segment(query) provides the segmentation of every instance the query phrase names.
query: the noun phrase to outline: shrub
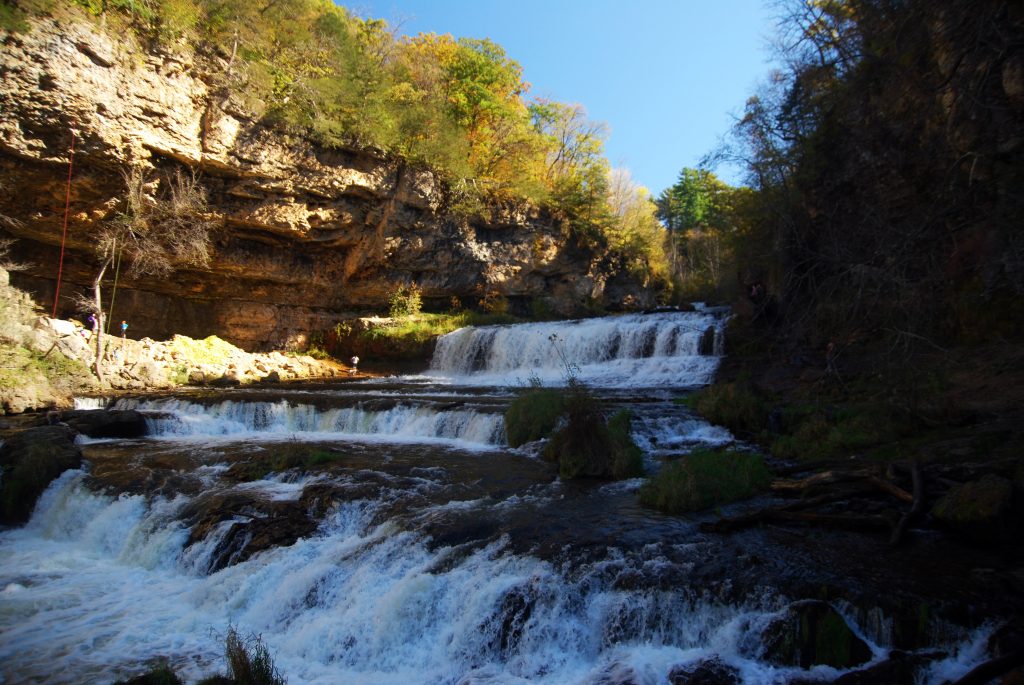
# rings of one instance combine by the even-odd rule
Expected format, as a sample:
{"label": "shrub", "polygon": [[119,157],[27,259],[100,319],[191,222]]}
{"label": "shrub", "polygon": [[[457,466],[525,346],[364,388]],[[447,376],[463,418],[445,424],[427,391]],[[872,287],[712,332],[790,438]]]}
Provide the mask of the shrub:
{"label": "shrub", "polygon": [[726,451],[722,452],[703,449],[693,452],[677,461],[667,464],[656,474],[648,479],[639,494],[641,503],[671,514],[702,510],[751,496],[766,486],[771,478],[761,456],[750,453]]}
{"label": "shrub", "polygon": [[533,386],[520,394],[509,406],[505,413],[505,422],[507,439],[510,446],[515,447],[549,436],[554,430],[559,419],[566,410],[566,400],[564,391],[560,389]]}
{"label": "shrub", "polygon": [[546,446],[543,454],[544,458],[558,463],[560,477],[564,479],[586,477],[622,479],[641,475],[643,471],[642,453],[629,435],[630,413],[626,411],[618,412],[610,421],[606,419],[596,398],[580,383],[571,381],[564,400],[564,422]]}
{"label": "shrub", "polygon": [[622,410],[607,421],[597,399],[578,381],[570,380],[567,388],[547,388],[534,385],[521,392],[504,413],[508,444],[514,447],[550,436],[550,441],[545,447],[542,457],[558,464],[560,478],[569,479],[580,477],[627,478],[641,475],[643,471],[642,451],[633,441],[629,433],[631,413]]}
{"label": "shrub", "polygon": [[399,286],[396,290],[391,293],[389,297],[389,315],[393,318],[413,317],[420,315],[422,308],[422,295],[419,286],[414,283],[406,287]]}
{"label": "shrub", "polygon": [[509,313],[509,302],[507,298],[496,290],[487,290],[479,301],[478,304],[483,311],[489,314],[496,315],[504,315]]}

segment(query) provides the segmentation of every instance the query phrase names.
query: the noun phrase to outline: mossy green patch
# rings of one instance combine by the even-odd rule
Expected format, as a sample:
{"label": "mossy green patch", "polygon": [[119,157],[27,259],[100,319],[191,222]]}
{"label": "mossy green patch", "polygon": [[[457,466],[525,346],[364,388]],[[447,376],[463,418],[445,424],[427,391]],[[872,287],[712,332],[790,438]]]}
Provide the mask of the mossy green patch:
{"label": "mossy green patch", "polygon": [[344,459],[344,454],[313,445],[296,442],[267,445],[265,451],[255,455],[247,461],[234,464],[229,471],[230,475],[242,481],[250,481],[262,479],[271,474],[294,469],[304,471],[329,465]]}
{"label": "mossy green patch", "polygon": [[47,380],[52,386],[69,386],[84,381],[90,377],[87,367],[79,361],[67,358],[57,350],[53,350],[47,355],[19,346],[0,348],[0,389],[22,387],[29,383]]}
{"label": "mossy green patch", "polygon": [[187,359],[194,364],[203,364],[222,365],[227,363],[232,357],[241,353],[240,349],[214,335],[201,340],[197,340],[181,335],[175,335],[169,344],[169,348],[172,353],[177,353]]}
{"label": "mossy green patch", "polygon": [[751,496],[768,485],[770,474],[761,456],[754,453],[700,449],[693,452],[676,461],[663,466],[659,472],[650,477],[639,492],[641,504],[672,514],[702,510]]}

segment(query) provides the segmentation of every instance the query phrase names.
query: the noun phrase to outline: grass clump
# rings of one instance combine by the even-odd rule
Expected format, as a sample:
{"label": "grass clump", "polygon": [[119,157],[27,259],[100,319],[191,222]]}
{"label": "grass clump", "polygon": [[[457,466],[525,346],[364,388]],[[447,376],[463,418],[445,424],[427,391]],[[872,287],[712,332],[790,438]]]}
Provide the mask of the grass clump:
{"label": "grass clump", "polygon": [[765,400],[757,394],[749,383],[742,381],[710,385],[695,392],[684,400],[685,404],[711,422],[725,427],[734,433],[757,434],[766,427],[769,409]]}
{"label": "grass clump", "polygon": [[667,464],[656,474],[650,477],[639,492],[641,503],[669,514],[676,514],[707,509],[751,496],[766,487],[770,480],[770,474],[761,456],[752,453],[701,449],[693,452],[677,461]]}
{"label": "grass clump", "polygon": [[518,395],[505,412],[505,422],[507,439],[510,446],[516,447],[551,435],[560,419],[567,409],[565,393],[562,389],[532,386]]}
{"label": "grass clump", "polygon": [[625,409],[615,414],[607,423],[609,442],[612,453],[612,476],[618,479],[636,477],[643,474],[643,452],[631,438],[630,431],[632,412]]}
{"label": "grass clump", "polygon": [[225,653],[228,665],[228,674],[236,685],[285,685],[286,680],[277,669],[267,647],[259,636],[253,635],[244,641],[233,627],[228,630],[225,648]]}
{"label": "grass clump", "polygon": [[385,341],[390,344],[415,343],[423,343],[463,327],[514,323],[520,320],[508,314],[489,314],[470,311],[460,311],[452,313],[423,313],[394,320],[385,325],[376,325],[363,330],[359,335],[369,341]]}

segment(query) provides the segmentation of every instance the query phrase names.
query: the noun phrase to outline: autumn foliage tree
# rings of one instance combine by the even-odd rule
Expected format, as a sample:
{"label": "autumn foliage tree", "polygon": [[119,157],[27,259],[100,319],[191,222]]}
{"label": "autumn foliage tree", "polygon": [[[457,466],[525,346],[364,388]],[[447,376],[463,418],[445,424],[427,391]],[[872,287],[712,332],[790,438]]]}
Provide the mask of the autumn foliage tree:
{"label": "autumn foliage tree", "polygon": [[634,221],[635,213],[612,207],[611,168],[602,151],[608,128],[588,119],[582,106],[530,98],[522,67],[493,41],[429,33],[403,38],[383,20],[359,17],[329,0],[161,0],[157,2],[100,2],[96,0],[72,0],[89,13],[123,15],[150,39],[188,38],[219,68],[209,76],[215,95],[225,102],[236,97],[269,125],[300,133],[326,146],[345,149],[375,149],[411,165],[433,170],[446,183],[451,208],[479,210],[489,202],[525,201],[544,205],[563,222],[568,235],[596,250],[627,250],[620,256],[635,268],[659,269],[650,221]]}

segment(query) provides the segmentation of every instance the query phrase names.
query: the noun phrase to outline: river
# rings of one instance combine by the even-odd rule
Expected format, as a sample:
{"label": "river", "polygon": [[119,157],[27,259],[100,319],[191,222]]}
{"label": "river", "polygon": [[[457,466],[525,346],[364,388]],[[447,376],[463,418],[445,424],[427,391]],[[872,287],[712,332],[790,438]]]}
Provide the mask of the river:
{"label": "river", "polygon": [[[82,440],[87,468],[66,472],[46,490],[27,526],[0,532],[0,675],[3,683],[103,683],[137,674],[161,657],[190,682],[223,670],[223,638],[230,626],[244,635],[261,635],[288,682],[361,684],[668,683],[672,669],[713,657],[733,668],[744,683],[784,683],[793,677],[830,680],[841,672],[824,665],[806,669],[765,662],[756,636],[806,587],[821,581],[835,559],[817,559],[815,542],[756,533],[727,540],[699,532],[700,517],[669,517],[644,509],[636,502],[640,479],[621,482],[561,482],[531,448],[507,448],[502,413],[518,386],[563,383],[568,373],[590,386],[610,411],[623,407],[633,411],[633,438],[644,450],[647,470],[696,447],[731,443],[728,432],[699,419],[673,400],[711,380],[721,353],[725,311],[699,311],[464,329],[441,338],[429,369],[418,375],[370,380],[179,393],[117,400],[117,406],[145,412],[150,435],[138,440]],[[925,683],[957,676],[982,659],[986,630],[951,627],[945,645],[950,653],[923,674]],[[892,645],[886,618],[838,601],[835,605],[881,661]],[[270,455],[284,468],[243,477],[246,465]],[[317,468],[289,468],[288,455],[319,459]]]}

